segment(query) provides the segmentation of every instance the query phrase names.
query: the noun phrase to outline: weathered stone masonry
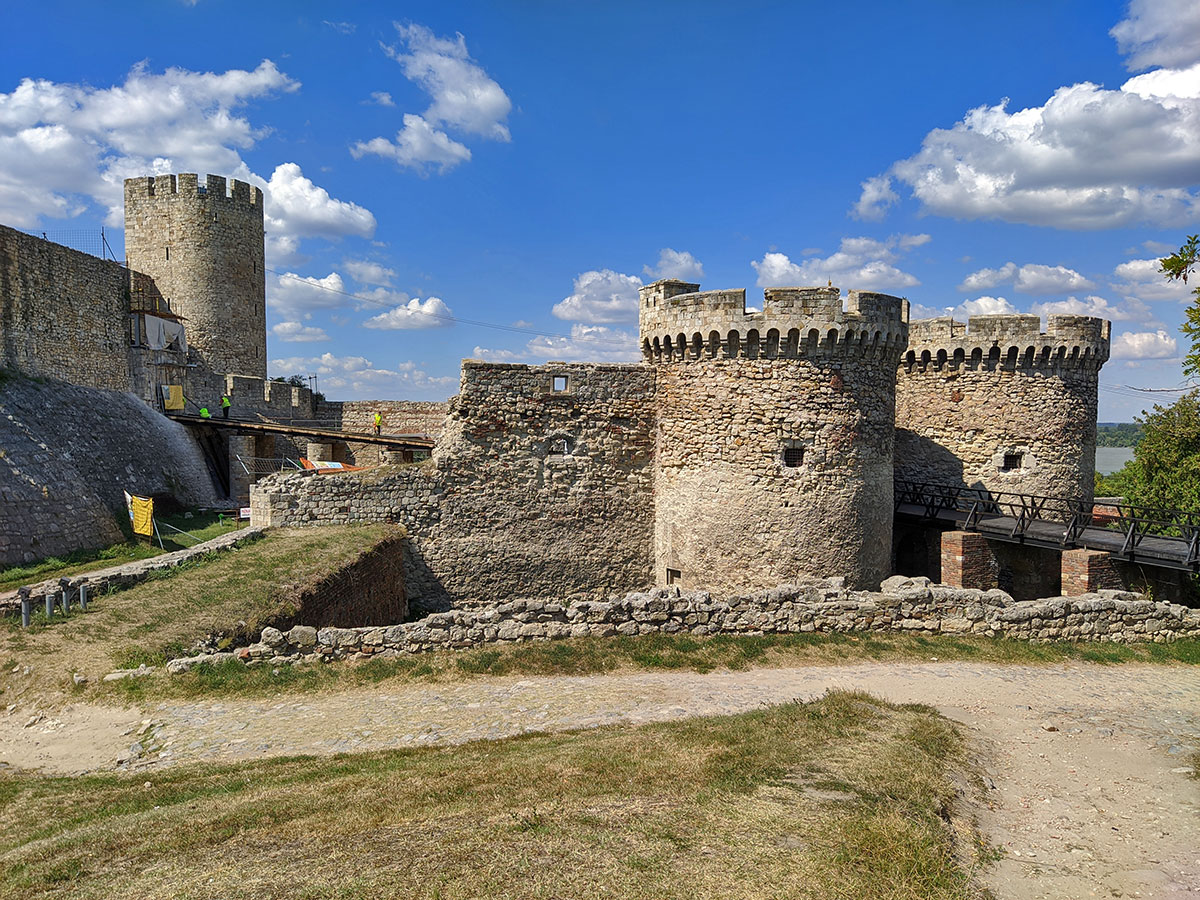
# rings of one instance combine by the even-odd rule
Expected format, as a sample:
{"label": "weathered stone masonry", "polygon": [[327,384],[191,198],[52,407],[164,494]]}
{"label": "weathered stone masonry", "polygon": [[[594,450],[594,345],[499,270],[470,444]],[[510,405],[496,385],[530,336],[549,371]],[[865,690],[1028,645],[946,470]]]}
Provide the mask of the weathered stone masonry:
{"label": "weathered stone masonry", "polygon": [[344,475],[297,474],[272,476],[254,485],[251,521],[272,526],[386,521],[402,523],[410,534],[405,571],[411,605],[425,609],[481,602],[494,596],[601,595],[648,583],[652,577],[654,370],[641,366],[566,364],[532,366],[465,362],[459,396],[452,401],[446,425],[429,463]]}
{"label": "weathered stone masonry", "polygon": [[744,291],[697,292],[698,285],[669,280],[642,287],[640,313],[644,355],[656,366],[658,424],[655,523],[656,580],[715,590],[764,587],[807,575],[844,575],[853,586],[874,587],[889,571],[891,549],[895,367],[906,344],[906,302],[883,294],[851,292],[844,311],[838,288],[767,289],[761,310],[747,310]]}
{"label": "weathered stone masonry", "polygon": [[924,320],[911,324],[909,347],[898,370],[896,401],[896,476],[907,480],[987,488],[991,491],[1092,498],[1099,370],[1109,355],[1109,323],[1093,317],[1049,316],[1047,333],[1041,333],[1037,315],[972,316],[967,326],[948,318]]}

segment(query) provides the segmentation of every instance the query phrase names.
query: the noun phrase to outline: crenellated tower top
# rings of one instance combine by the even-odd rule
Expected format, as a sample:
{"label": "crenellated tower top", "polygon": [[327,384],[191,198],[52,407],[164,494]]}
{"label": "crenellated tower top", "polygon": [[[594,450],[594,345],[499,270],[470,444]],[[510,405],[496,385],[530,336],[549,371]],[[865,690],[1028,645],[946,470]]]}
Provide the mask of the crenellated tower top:
{"label": "crenellated tower top", "polygon": [[1009,315],[970,316],[966,324],[947,317],[918,320],[909,324],[909,348],[901,362],[907,372],[963,366],[1012,369],[1069,369],[1098,370],[1109,357],[1111,323],[1096,317],[1069,315],[1050,315],[1046,332],[1041,332],[1039,315]]}
{"label": "crenellated tower top", "polygon": [[785,287],[765,289],[761,309],[746,306],[746,290],[699,291],[700,285],[667,278],[640,288],[639,326],[644,359],[655,363],[689,359],[750,357],[787,358],[857,352],[876,355],[898,354],[907,344],[908,302],[900,298],[875,292],[851,291],[844,304],[838,287]]}

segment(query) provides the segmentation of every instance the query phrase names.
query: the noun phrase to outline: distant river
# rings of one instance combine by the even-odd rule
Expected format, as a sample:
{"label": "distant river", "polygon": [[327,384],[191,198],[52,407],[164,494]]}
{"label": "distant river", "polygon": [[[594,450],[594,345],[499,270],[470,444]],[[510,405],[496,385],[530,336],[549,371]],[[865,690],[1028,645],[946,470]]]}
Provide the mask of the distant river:
{"label": "distant river", "polygon": [[1134,457],[1134,449],[1127,447],[1096,447],[1096,472],[1105,475],[1110,474],[1118,470]]}

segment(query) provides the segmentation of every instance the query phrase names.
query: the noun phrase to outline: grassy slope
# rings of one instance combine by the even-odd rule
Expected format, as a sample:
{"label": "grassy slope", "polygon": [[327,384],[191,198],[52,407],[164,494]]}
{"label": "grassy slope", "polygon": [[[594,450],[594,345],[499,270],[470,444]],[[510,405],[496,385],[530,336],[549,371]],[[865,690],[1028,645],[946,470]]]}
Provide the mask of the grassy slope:
{"label": "grassy slope", "polygon": [[926,707],[893,707],[858,693],[837,693],[810,704],[793,703],[737,716],[529,737],[450,748],[375,753],[329,759],[296,758],[220,767],[191,767],[133,779],[109,774],[64,779],[0,774],[0,893],[13,897],[333,897],[810,898],[942,900],[975,896],[961,862],[970,863],[975,832],[958,820],[958,842],[944,819],[966,769],[964,745],[954,726]]}
{"label": "grassy slope", "polygon": [[22,629],[18,620],[7,619],[0,628],[0,659],[10,664],[34,665],[42,672],[38,682],[43,688],[69,682],[70,673],[79,671],[94,679],[121,665],[162,662],[166,656],[176,655],[209,633],[231,629],[241,621],[252,631],[256,622],[279,611],[283,587],[303,583],[343,565],[390,532],[386,526],[374,526],[284,530],[268,533],[263,539],[165,571],[131,589],[94,598],[86,615],[74,610],[71,617]]}
{"label": "grassy slope", "polygon": [[[159,517],[162,546],[131,538],[127,542],[96,550],[79,551],[59,557],[50,557],[27,565],[0,568],[0,593],[26,585],[111,567],[185,548],[243,527],[227,515],[213,512],[196,512],[190,519],[181,514]],[[189,536],[176,534],[161,524],[165,524],[187,532]]]}

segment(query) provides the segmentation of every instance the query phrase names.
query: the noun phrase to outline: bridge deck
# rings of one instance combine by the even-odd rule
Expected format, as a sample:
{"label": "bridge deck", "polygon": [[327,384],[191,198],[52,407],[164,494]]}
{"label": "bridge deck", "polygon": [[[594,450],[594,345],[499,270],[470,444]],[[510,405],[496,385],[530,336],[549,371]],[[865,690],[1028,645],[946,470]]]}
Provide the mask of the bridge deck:
{"label": "bridge deck", "polygon": [[426,435],[418,434],[382,434],[377,436],[370,433],[347,432],[286,424],[217,417],[209,418],[189,415],[167,414],[169,418],[186,425],[230,430],[242,434],[279,434],[298,437],[306,437],[322,440],[373,444],[396,449],[423,450],[433,449],[434,440]]}
{"label": "bridge deck", "polygon": [[[1176,524],[1138,520],[1131,516],[1109,520],[1109,524],[1092,524],[1091,504],[1080,504],[1061,498],[1024,498],[1028,501],[1043,500],[1061,501],[1063,508],[1073,503],[1078,509],[1077,517],[1066,520],[1044,516],[1045,504],[1030,502],[1023,505],[1030,514],[1020,518],[1003,512],[1019,512],[1021,495],[996,495],[997,501],[976,505],[967,493],[935,486],[911,486],[897,491],[896,516],[940,522],[982,534],[989,539],[1056,550],[1082,548],[1108,552],[1117,560],[1193,572],[1200,571],[1196,527],[1191,514],[1180,514]],[[1182,536],[1152,533],[1164,524],[1170,526],[1165,530],[1178,530]]]}

